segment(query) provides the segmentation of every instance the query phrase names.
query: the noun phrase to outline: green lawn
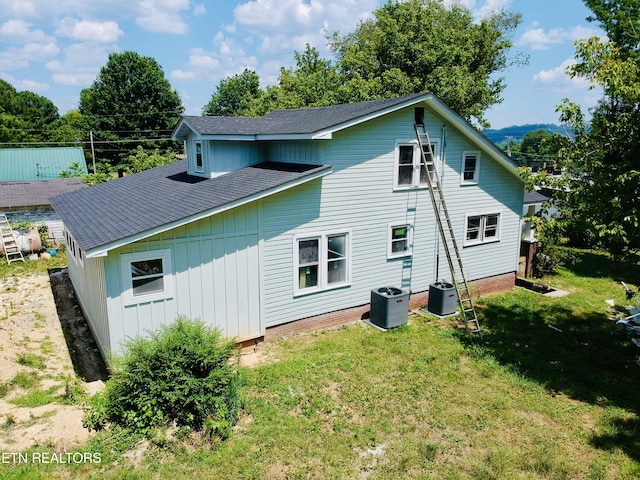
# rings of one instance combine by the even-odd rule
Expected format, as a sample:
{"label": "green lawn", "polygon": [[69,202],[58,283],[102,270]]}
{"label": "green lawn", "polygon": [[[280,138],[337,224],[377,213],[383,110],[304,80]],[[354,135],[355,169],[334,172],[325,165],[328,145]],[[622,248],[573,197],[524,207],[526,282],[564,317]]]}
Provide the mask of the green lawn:
{"label": "green lawn", "polygon": [[[603,256],[582,251],[577,264],[544,281],[573,293],[563,298],[548,298],[522,289],[482,299],[478,305],[484,339],[470,342],[455,322],[428,316],[412,316],[409,326],[383,333],[364,324],[294,337],[262,347],[275,361],[242,371],[246,382],[244,411],[234,434],[224,444],[212,446],[192,438],[159,434],[146,446],[143,458],[134,462],[121,455],[138,441],[117,430],[101,434],[81,451],[101,453],[101,464],[66,465],[0,464],[0,478],[188,479],[414,479],[635,479],[640,477],[640,420],[638,416],[640,369],[635,363],[639,349],[613,333],[604,299],[614,299],[617,305],[626,304],[620,280],[636,286],[640,284],[639,265],[615,265]],[[52,451],[44,445],[34,451]]]}

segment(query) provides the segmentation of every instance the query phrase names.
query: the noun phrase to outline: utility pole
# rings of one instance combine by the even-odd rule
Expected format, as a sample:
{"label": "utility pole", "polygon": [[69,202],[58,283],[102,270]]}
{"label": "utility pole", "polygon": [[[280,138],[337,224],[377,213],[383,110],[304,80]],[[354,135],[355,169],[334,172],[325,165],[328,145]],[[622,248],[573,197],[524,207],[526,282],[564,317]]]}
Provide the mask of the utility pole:
{"label": "utility pole", "polygon": [[94,176],[97,172],[96,171],[95,152],[94,148],[93,135],[92,131],[90,131],[90,141],[92,156],[93,170]]}

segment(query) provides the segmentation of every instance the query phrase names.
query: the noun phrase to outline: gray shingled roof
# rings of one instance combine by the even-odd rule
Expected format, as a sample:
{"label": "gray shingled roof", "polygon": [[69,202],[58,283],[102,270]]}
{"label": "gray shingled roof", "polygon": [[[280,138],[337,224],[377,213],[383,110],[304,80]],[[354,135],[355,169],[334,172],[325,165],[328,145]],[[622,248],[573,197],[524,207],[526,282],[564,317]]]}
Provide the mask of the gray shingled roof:
{"label": "gray shingled roof", "polygon": [[524,191],[523,202],[525,204],[535,204],[542,203],[550,198],[537,190],[531,191]]}
{"label": "gray shingled roof", "polygon": [[57,179],[22,181],[0,182],[0,208],[20,208],[25,207],[48,206],[51,204],[50,200],[52,197],[83,188],[83,184],[81,178],[57,178]]}
{"label": "gray shingled roof", "polygon": [[190,126],[193,130],[201,135],[273,135],[308,134],[321,131],[401,104],[425,95],[424,93],[420,93],[401,97],[323,107],[283,110],[274,111],[261,118],[201,116],[184,116],[183,121]]}
{"label": "gray shingled roof", "polygon": [[249,167],[212,179],[208,179],[191,176],[186,173],[186,160],[181,161],[52,198],[52,205],[76,240],[81,249],[87,251],[190,217],[295,181],[330,168],[329,166],[306,165],[268,162]]}

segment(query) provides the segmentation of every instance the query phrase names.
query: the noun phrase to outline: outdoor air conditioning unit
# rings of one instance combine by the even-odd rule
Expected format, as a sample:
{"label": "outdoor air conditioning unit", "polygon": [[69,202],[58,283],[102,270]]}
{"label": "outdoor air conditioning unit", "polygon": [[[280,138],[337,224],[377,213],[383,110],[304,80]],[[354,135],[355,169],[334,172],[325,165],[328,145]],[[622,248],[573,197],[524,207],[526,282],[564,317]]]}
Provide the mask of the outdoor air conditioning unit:
{"label": "outdoor air conditioning unit", "polygon": [[408,322],[408,315],[409,297],[410,293],[394,287],[380,287],[372,290],[371,294],[370,315],[369,319],[372,324],[385,329],[393,328]]}
{"label": "outdoor air conditioning unit", "polygon": [[455,286],[453,284],[442,281],[429,284],[428,311],[438,316],[445,316],[454,314],[457,310],[457,294]]}

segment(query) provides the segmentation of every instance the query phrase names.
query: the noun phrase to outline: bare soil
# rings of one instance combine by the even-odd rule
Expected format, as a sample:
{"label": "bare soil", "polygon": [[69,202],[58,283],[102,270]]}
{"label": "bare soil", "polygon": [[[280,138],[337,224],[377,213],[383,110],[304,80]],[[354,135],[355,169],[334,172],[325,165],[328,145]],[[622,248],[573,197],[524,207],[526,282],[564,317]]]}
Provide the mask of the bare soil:
{"label": "bare soil", "polygon": [[[35,445],[48,445],[59,451],[84,443],[90,438],[90,432],[81,425],[85,407],[80,404],[70,404],[65,397],[67,386],[79,381],[89,396],[102,389],[108,374],[90,331],[78,305],[66,269],[55,269],[46,274],[11,277],[0,282],[0,394],[0,452],[18,452]],[[25,403],[25,395],[50,391],[50,402],[34,407],[19,406],[15,403]],[[33,385],[22,387],[17,378],[32,380]]]}

